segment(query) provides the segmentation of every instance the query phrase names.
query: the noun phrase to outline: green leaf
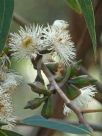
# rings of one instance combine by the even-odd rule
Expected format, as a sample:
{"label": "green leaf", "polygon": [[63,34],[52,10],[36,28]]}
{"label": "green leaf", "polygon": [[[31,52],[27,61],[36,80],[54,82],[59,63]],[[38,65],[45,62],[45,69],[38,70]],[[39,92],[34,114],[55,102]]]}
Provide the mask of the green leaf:
{"label": "green leaf", "polygon": [[77,75],[79,72],[80,66],[82,62],[82,60],[80,60],[70,66],[71,68],[70,77]]}
{"label": "green leaf", "polygon": [[79,13],[81,13],[81,10],[78,0],[66,0],[67,3],[69,7],[73,9],[75,11]]}
{"label": "green leaf", "polygon": [[43,127],[56,130],[58,131],[67,132],[65,133],[80,134],[90,134],[92,133],[88,130],[89,129],[84,126],[85,125],[80,125],[78,126],[66,123],[65,122],[52,119],[49,120],[44,118],[41,116],[34,116],[27,118],[21,121],[22,124],[26,125],[35,126],[33,127],[38,126]]}
{"label": "green leaf", "polygon": [[93,83],[97,80],[95,80],[91,78],[87,75],[80,75],[82,76],[78,76],[73,78],[68,81],[68,83],[74,84],[77,85],[84,85],[89,83]]}
{"label": "green leaf", "polygon": [[47,98],[47,96],[46,96],[42,98],[35,98],[32,100],[28,101],[26,107],[25,105],[24,109],[33,109],[31,110],[38,108]]}
{"label": "green leaf", "polygon": [[88,79],[90,79],[88,75],[83,75],[79,76],[72,78],[67,82],[73,84],[83,85],[87,83],[89,83],[90,80]]}
{"label": "green leaf", "polygon": [[92,0],[78,0],[82,11],[82,13],[84,16],[88,30],[92,41],[94,53],[96,56],[96,43],[97,45],[96,39],[95,24],[94,12],[92,2]]}
{"label": "green leaf", "polygon": [[68,98],[71,100],[75,99],[77,97],[82,93],[80,91],[76,86],[72,85],[68,85],[70,84],[66,85],[66,87],[64,87],[64,91]]}
{"label": "green leaf", "polygon": [[44,85],[45,84],[43,84],[40,82],[37,81],[33,83],[28,83],[29,87],[30,86],[32,91],[39,94],[39,95],[42,94],[46,95],[50,93],[49,91],[48,93],[48,91]]}
{"label": "green leaf", "polygon": [[0,127],[4,126],[2,125],[6,125],[8,124],[0,121]]}
{"label": "green leaf", "polygon": [[6,40],[8,33],[11,21],[12,17],[13,10],[14,6],[14,0],[0,0],[0,53],[2,51],[5,45]]}
{"label": "green leaf", "polygon": [[52,116],[53,114],[53,102],[51,97],[47,97],[49,98],[45,101],[45,103],[42,108],[41,115],[46,118],[48,118]]}
{"label": "green leaf", "polygon": [[22,135],[12,131],[2,129],[2,131],[0,128],[0,136],[22,136]]}

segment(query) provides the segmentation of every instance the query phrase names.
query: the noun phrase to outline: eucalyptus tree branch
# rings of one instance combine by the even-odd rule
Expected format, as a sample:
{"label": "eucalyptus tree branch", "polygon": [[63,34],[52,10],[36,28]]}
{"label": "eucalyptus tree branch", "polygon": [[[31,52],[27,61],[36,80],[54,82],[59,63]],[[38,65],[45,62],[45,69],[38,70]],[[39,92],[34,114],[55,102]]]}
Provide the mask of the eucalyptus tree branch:
{"label": "eucalyptus tree branch", "polygon": [[81,111],[83,114],[92,113],[98,112],[102,112],[102,109],[85,109]]}
{"label": "eucalyptus tree branch", "polygon": [[[13,19],[16,23],[17,23],[22,26],[24,26],[28,24],[31,24],[26,20],[24,20],[26,19],[21,16],[15,13],[14,12]],[[102,93],[102,84],[101,83],[97,81],[95,84],[98,90],[98,91]],[[82,65],[80,68],[80,72],[83,74],[89,75],[91,77],[87,71]],[[62,83],[61,83],[60,87],[64,84]]]}
{"label": "eucalyptus tree branch", "polygon": [[72,109],[72,111],[76,114],[78,118],[80,123],[83,123],[87,128],[88,126],[88,129],[92,131],[92,129],[85,120],[82,113],[81,113],[79,109],[75,107],[71,102],[70,104],[70,101],[64,93],[60,88],[56,82],[52,74],[43,62],[42,65],[42,69],[45,74],[50,82],[55,88],[57,92],[63,100],[67,107],[70,107],[68,108]]}
{"label": "eucalyptus tree branch", "polygon": [[[27,21],[26,19],[16,13],[14,13],[13,18],[14,21],[18,24],[22,26],[24,26],[31,23]],[[98,81],[95,84],[100,93],[101,92],[102,93],[102,84],[99,82]],[[85,68],[82,66],[80,67],[80,71],[83,74],[89,75],[91,77]],[[61,84],[62,84],[62,83]],[[61,86],[62,86],[62,85]]]}
{"label": "eucalyptus tree branch", "polygon": [[[79,68],[80,74],[87,75],[91,78],[94,79],[88,72],[85,68],[86,67],[80,66],[80,70]],[[97,80],[94,84],[95,84],[97,89],[101,94],[102,92],[102,84],[98,81]],[[63,85],[63,83],[59,83],[59,86],[62,87]],[[52,62],[52,65],[56,65],[54,66],[59,65],[57,63],[53,64]],[[46,62],[46,66],[50,65],[47,63]],[[49,64],[51,65],[51,63]]]}
{"label": "eucalyptus tree branch", "polygon": [[13,16],[13,20],[18,24],[23,27],[26,25],[30,24],[31,23],[24,18],[16,13],[14,13]]}
{"label": "eucalyptus tree branch", "polygon": [[[56,88],[56,91],[62,99],[66,105],[68,107],[76,114],[78,118],[80,123],[83,123],[91,132],[92,130],[92,129],[89,125],[85,120],[82,113],[81,114],[80,110],[73,105],[68,98],[64,93],[60,87],[59,87],[54,78],[54,77],[47,67],[42,61],[42,58],[40,57],[39,56],[37,60],[35,60],[32,55],[31,61],[33,65],[33,67],[34,67],[38,68],[35,66],[38,66],[39,65],[44,73],[48,79],[51,85],[54,86],[55,90]],[[40,63],[42,64],[39,64]]]}

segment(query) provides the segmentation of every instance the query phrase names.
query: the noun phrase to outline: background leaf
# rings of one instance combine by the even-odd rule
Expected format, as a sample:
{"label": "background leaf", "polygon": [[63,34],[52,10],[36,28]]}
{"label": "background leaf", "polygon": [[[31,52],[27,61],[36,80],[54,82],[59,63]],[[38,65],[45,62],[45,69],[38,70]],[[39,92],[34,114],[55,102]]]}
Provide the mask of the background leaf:
{"label": "background leaf", "polygon": [[96,56],[96,43],[97,45],[96,39],[95,24],[94,12],[92,2],[91,0],[66,0],[68,5],[69,5],[69,7],[73,9],[75,11],[79,13],[82,13],[84,16],[88,30],[92,41],[94,53]]}
{"label": "background leaf", "polygon": [[94,53],[96,56],[96,43],[97,45],[96,39],[95,24],[94,12],[92,2],[91,0],[78,0],[82,11],[82,13],[84,16],[88,30],[92,41]]}
{"label": "background leaf", "polygon": [[51,120],[46,119],[41,116],[34,116],[27,118],[21,121],[22,124],[26,125],[35,126],[39,126],[47,128],[52,129],[59,131],[70,133],[75,134],[90,134],[90,132],[85,126],[81,125],[77,126],[63,122],[63,121],[52,120],[50,119]]}
{"label": "background leaf", "polygon": [[69,7],[73,9],[75,11],[79,13],[81,13],[81,10],[78,0],[66,0],[67,3]]}
{"label": "background leaf", "polygon": [[5,45],[5,43],[8,33],[11,21],[13,11],[14,5],[14,0],[0,0],[0,53],[2,51]]}
{"label": "background leaf", "polygon": [[12,131],[6,130],[0,130],[0,136],[22,136],[22,135]]}
{"label": "background leaf", "polygon": [[86,85],[90,83],[95,83],[97,81],[91,78],[87,75],[80,75],[82,76],[78,76],[70,79],[68,82],[69,83],[77,85]]}
{"label": "background leaf", "polygon": [[0,127],[4,125],[8,125],[5,123],[0,121]]}

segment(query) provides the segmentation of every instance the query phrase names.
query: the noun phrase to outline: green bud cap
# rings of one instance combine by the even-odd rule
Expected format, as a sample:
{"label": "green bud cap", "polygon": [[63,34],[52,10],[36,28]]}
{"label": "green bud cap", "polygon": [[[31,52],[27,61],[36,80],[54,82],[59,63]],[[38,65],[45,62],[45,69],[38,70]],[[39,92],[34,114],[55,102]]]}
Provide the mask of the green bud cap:
{"label": "green bud cap", "polygon": [[47,97],[42,97],[44,98],[36,98],[27,102],[27,105],[23,108],[26,109],[32,109],[32,110],[37,108],[45,101]]}
{"label": "green bud cap", "polygon": [[47,95],[49,93],[45,86],[41,83],[39,82],[36,82],[32,83],[28,83],[28,84],[31,88],[32,91],[36,93],[41,94]]}

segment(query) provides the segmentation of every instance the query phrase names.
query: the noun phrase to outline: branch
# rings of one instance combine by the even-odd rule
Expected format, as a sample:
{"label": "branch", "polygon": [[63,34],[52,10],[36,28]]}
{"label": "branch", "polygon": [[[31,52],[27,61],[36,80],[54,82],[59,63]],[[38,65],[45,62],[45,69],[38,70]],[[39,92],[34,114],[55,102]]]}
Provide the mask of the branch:
{"label": "branch", "polygon": [[[41,58],[40,58],[36,60],[33,59],[33,57],[32,55],[31,61],[33,65],[34,68],[35,66],[35,65],[39,64],[39,67],[40,65],[42,70],[48,79],[52,86],[54,86],[54,87],[59,95],[62,99],[66,105],[68,107],[76,114],[78,118],[80,123],[83,123],[91,132],[92,130],[92,129],[89,125],[84,119],[83,115],[80,111],[80,110],[75,107],[71,102],[70,104],[70,100],[68,98],[61,89],[56,82],[52,74],[44,63],[43,64],[41,60],[43,59]],[[41,65],[40,64],[38,63],[41,63]]]}
{"label": "branch", "polygon": [[30,22],[29,22],[24,18],[16,13],[14,13],[13,18],[14,21],[18,24],[23,27],[26,25],[30,24]]}
{"label": "branch", "polygon": [[87,127],[88,127],[89,130],[92,131],[92,129],[84,119],[83,115],[80,111],[80,110],[75,107],[71,102],[70,104],[70,101],[64,93],[60,88],[54,79],[54,78],[52,74],[46,66],[46,65],[42,63],[42,69],[45,74],[50,82],[55,88],[57,92],[63,100],[67,107],[70,107],[68,108],[72,109],[73,112],[76,113],[76,114],[78,118],[80,123],[82,123]]}
{"label": "branch", "polygon": [[[87,71],[83,66],[80,66],[80,74],[87,75],[91,78],[94,79]],[[96,86],[97,90],[101,93],[102,93],[102,84],[98,81],[94,83]],[[52,65],[53,65],[57,66],[59,64],[55,63],[52,63]],[[63,83],[59,83],[59,86],[62,87],[63,85]],[[50,65],[48,64],[47,62],[46,66]],[[49,64],[51,65],[51,63]],[[54,67],[55,66],[53,66],[53,67]]]}
{"label": "branch", "polygon": [[83,113],[81,114],[93,113],[98,112],[102,112],[102,109],[87,109],[80,111]]}

